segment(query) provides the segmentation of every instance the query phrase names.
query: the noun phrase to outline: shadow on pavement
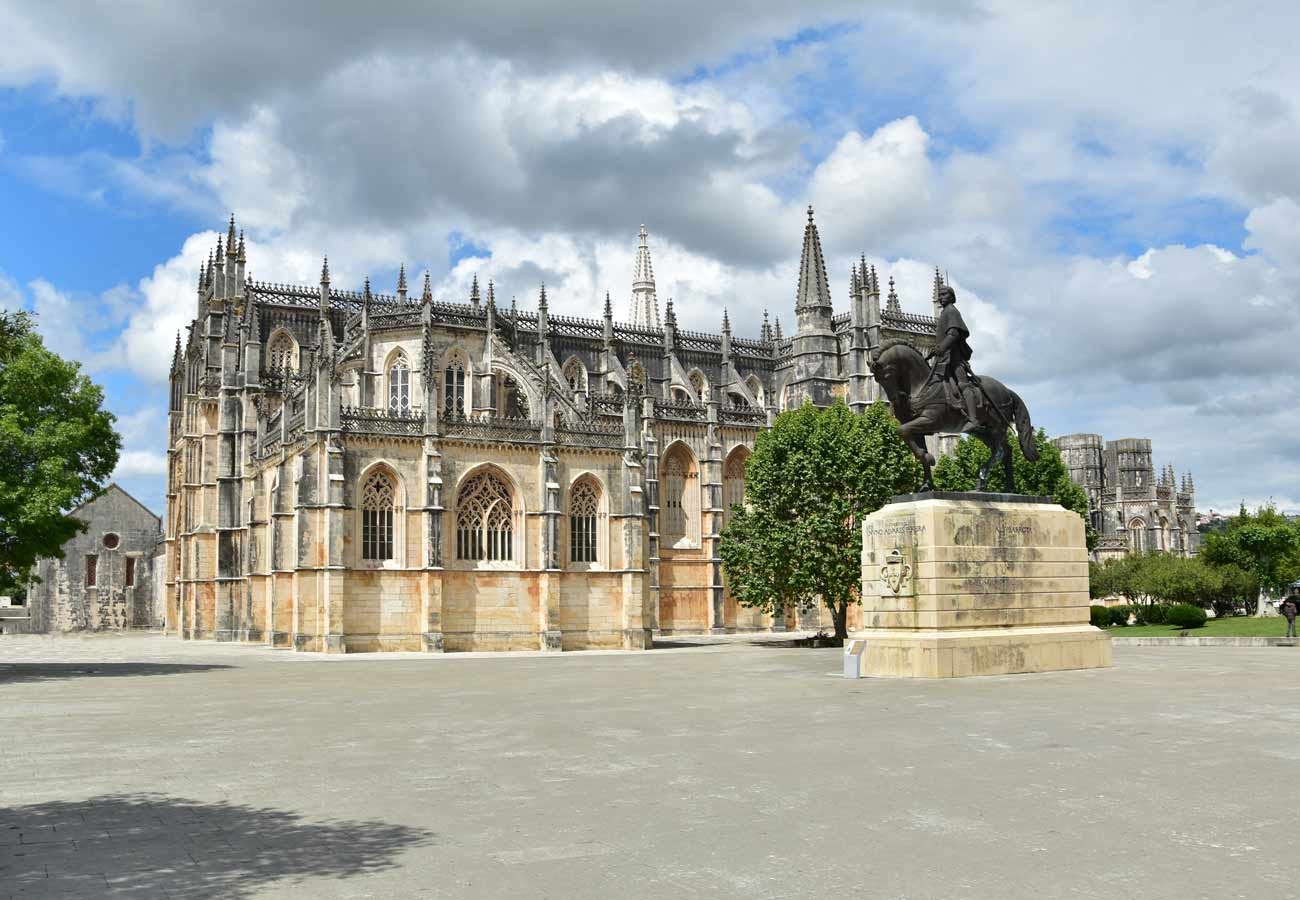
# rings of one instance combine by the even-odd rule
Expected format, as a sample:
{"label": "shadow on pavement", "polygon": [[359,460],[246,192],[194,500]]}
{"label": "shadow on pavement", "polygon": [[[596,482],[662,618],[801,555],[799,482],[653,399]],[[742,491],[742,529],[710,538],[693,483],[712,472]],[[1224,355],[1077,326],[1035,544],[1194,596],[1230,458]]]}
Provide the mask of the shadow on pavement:
{"label": "shadow on pavement", "polygon": [[228,669],[236,667],[223,664],[143,663],[127,662],[117,663],[83,662],[79,663],[0,663],[0,684],[86,677],[112,677],[184,674],[219,669]]}
{"label": "shadow on pavement", "polygon": [[16,896],[41,895],[100,897],[166,897],[180,900],[250,897],[279,882],[299,882],[306,877],[346,878],[396,868],[398,855],[407,849],[436,842],[434,834],[423,829],[374,821],[307,822],[295,812],[227,803],[202,803],[155,794],[105,795],[80,802],[56,802],[0,809],[0,885]]}

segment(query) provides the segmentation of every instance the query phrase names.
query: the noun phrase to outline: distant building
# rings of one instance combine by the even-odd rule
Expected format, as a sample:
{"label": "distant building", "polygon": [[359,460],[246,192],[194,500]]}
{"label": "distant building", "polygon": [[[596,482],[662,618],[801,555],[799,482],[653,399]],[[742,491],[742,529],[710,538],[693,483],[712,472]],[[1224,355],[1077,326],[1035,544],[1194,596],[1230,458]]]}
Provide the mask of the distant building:
{"label": "distant building", "polygon": [[161,608],[155,603],[154,580],[154,559],[162,539],[160,518],[115,483],[98,496],[74,510],[72,515],[88,524],[87,530],[63,544],[63,559],[48,558],[39,560],[34,570],[40,581],[30,587],[27,598],[29,621],[24,630],[13,626],[5,631],[26,630],[35,633],[118,630],[162,626]]}
{"label": "distant building", "polygon": [[1054,439],[1072,480],[1086,491],[1089,498],[1091,522],[1099,537],[1094,555],[1100,559],[1150,551],[1169,552],[1184,556],[1194,556],[1199,549],[1200,537],[1194,501],[1194,484],[1190,472],[1178,479],[1171,465],[1165,465],[1157,478],[1154,470],[1150,439],[1128,438],[1105,442],[1098,434],[1071,434]]}

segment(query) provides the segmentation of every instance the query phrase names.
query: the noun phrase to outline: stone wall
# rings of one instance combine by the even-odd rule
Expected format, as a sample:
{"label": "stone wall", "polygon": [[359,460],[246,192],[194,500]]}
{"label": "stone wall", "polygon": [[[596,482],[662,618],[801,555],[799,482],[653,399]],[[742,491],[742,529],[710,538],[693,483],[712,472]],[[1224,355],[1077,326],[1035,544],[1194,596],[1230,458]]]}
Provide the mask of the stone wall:
{"label": "stone wall", "polygon": [[[159,519],[114,483],[105,492],[71,513],[88,524],[87,530],[62,545],[63,559],[40,559],[34,571],[39,580],[29,593],[33,631],[44,633],[116,630],[162,627],[157,611],[154,587],[155,570],[154,559],[161,536]],[[90,557],[94,558],[94,585],[87,584]]]}

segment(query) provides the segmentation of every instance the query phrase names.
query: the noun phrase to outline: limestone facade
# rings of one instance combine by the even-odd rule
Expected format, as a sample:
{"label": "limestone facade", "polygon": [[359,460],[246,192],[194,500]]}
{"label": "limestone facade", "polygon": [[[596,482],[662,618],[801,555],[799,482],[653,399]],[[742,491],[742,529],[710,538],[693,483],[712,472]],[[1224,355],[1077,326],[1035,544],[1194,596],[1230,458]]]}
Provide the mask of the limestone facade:
{"label": "limestone facade", "polygon": [[87,530],[66,542],[61,549],[64,557],[39,559],[33,572],[39,580],[28,591],[29,630],[36,633],[121,630],[159,627],[162,623],[161,611],[154,604],[154,559],[162,538],[161,519],[114,482],[93,499],[72,511],[71,515],[87,523]]}
{"label": "limestone facade", "polygon": [[177,344],[171,372],[165,578],[168,628],[185,637],[252,641],[316,651],[641,648],[655,635],[830,625],[817,613],[805,622],[775,621],[733,603],[723,582],[717,542],[730,508],[743,501],[745,466],[756,436],[783,408],[842,397],[859,411],[878,398],[865,350],[868,312],[879,310],[885,338],[929,345],[934,320],[902,312],[893,289],[882,312],[878,275],[864,263],[852,269],[849,311],[835,314],[810,209],[799,279],[796,334],[788,339],[765,321],[757,339],[733,336],[725,312],[717,335],[679,330],[671,301],[660,319],[644,226],[634,265],[632,324],[615,321],[609,294],[599,320],[552,315],[544,286],[533,310],[500,309],[491,280],[456,303],[433,300],[428,274],[420,294],[409,293],[404,268],[392,295],[336,289],[324,264],[319,286],[292,286],[247,280],[245,246],[233,223],[200,275],[194,320]]}
{"label": "limestone facade", "polygon": [[1089,624],[1088,556],[1082,518],[1047,499],[995,494],[927,494],[893,501],[863,520],[862,625],[850,631],[849,651],[855,650],[860,675],[940,678],[1101,667],[1111,665],[1110,636]]}
{"label": "limestone facade", "polygon": [[1073,481],[1085,489],[1089,497],[1091,522],[1098,536],[1098,543],[1093,555],[1098,560],[1151,551],[1167,552],[1192,557],[1199,551],[1200,538],[1196,520],[1194,482],[1190,472],[1177,478],[1172,465],[1164,465],[1158,478],[1153,465],[1151,440],[1144,438],[1128,438],[1105,442],[1098,434],[1073,434],[1054,438],[1053,443],[1060,451]]}

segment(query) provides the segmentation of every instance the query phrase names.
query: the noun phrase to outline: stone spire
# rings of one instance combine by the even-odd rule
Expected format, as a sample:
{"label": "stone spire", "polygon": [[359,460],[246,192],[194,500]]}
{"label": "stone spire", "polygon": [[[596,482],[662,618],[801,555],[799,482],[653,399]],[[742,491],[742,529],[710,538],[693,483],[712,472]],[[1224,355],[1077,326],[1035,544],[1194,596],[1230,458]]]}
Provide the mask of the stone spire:
{"label": "stone spire", "polygon": [[895,282],[892,274],[888,280],[889,288],[889,292],[887,298],[887,310],[896,313],[901,312],[901,305],[895,289]]}
{"label": "stone spire", "polygon": [[328,258],[326,255],[323,259],[320,281],[319,306],[320,315],[322,318],[326,317],[329,309],[330,287],[330,277],[328,265]]}
{"label": "stone spire", "polygon": [[176,334],[173,358],[171,371],[176,372],[180,370],[181,350],[181,344],[180,333],[178,330]]}
{"label": "stone spire", "polygon": [[778,315],[775,320],[774,338],[777,343],[781,343],[783,339],[780,319]]}
{"label": "stone spire", "polygon": [[476,272],[473,276],[470,294],[470,303],[474,311],[479,312],[481,304],[480,289]]}
{"label": "stone spire", "polygon": [[639,232],[639,244],[635,258],[630,317],[631,324],[638,327],[657,328],[661,327],[653,269],[648,244],[648,231],[643,223]]}
{"label": "stone spire", "polygon": [[245,239],[243,230],[241,229],[239,233],[237,257],[238,262],[242,263],[246,263],[247,260]]}
{"label": "stone spire", "polygon": [[400,301],[405,303],[407,295],[407,280],[403,262],[399,267],[399,273],[397,287],[397,293]]}
{"label": "stone spire", "polygon": [[487,294],[487,306],[493,310],[496,309],[494,285],[493,279],[489,279]]}
{"label": "stone spire", "polygon": [[232,213],[229,220],[229,224],[227,236],[227,247],[226,252],[228,257],[233,258],[237,258],[237,245],[235,221],[234,213]]}
{"label": "stone spire", "polygon": [[422,304],[429,305],[432,301],[430,274],[427,270],[424,276],[421,300]]}
{"label": "stone spire", "polygon": [[937,317],[941,309],[939,302],[939,294],[940,288],[945,284],[939,269],[936,265],[932,291],[932,299],[934,314]]}
{"label": "stone spire", "polygon": [[760,334],[761,341],[765,343],[771,342],[772,338],[772,331],[769,319],[769,311],[764,308],[763,315],[763,319]]}
{"label": "stone spire", "polygon": [[796,313],[802,313],[807,310],[825,309],[828,316],[831,305],[831,296],[817,227],[814,221],[813,207],[809,206],[807,211],[808,219],[805,229],[796,302]]}
{"label": "stone spire", "polygon": [[603,314],[606,319],[612,319],[612,308],[610,294],[606,290]]}

